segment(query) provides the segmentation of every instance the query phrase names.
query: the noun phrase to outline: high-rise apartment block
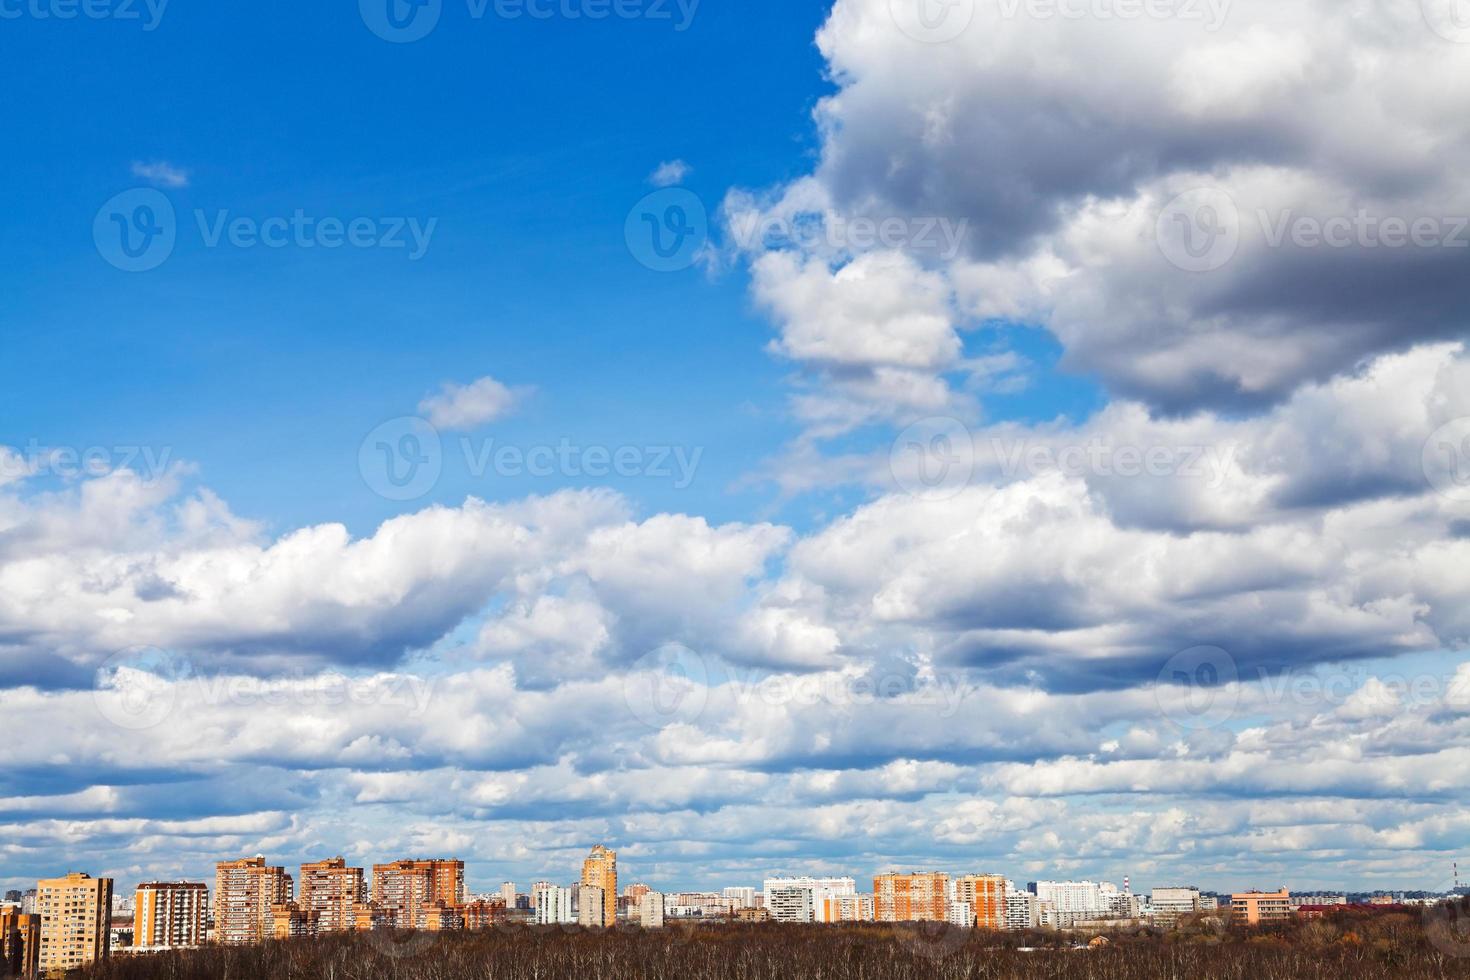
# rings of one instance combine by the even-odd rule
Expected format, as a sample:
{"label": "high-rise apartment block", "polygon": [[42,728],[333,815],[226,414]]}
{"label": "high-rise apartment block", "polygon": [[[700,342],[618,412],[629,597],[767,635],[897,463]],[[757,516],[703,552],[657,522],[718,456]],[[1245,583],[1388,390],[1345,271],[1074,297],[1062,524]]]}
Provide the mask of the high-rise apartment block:
{"label": "high-rise apartment block", "polygon": [[947,922],[947,895],[950,877],[944,873],[883,874],[875,878],[874,895],[876,921],[888,922],[924,921]]}
{"label": "high-rise apartment block", "polygon": [[133,947],[148,950],[200,947],[207,941],[208,891],[206,884],[182,882],[173,883],[151,882],[139,885],[135,893]]}
{"label": "high-rise apartment block", "polygon": [[291,902],[292,896],[292,878],[283,868],[268,866],[264,858],[258,857],[217,863],[214,904],[216,940],[223,945],[256,944],[274,936],[276,930],[273,907]]}
{"label": "high-rise apartment block", "polygon": [[38,971],[41,928],[41,916],[22,912],[18,902],[8,907],[0,906],[0,975],[34,976]]}
{"label": "high-rise apartment block", "polygon": [[665,923],[665,897],[661,892],[645,891],[639,898],[637,908],[638,920],[642,927],[647,929],[658,928],[663,928]]}
{"label": "high-rise apartment block", "polygon": [[578,919],[573,910],[573,893],[571,889],[549,885],[538,889],[533,921],[538,925],[558,925],[575,923]]}
{"label": "high-rise apartment block", "polygon": [[606,900],[607,894],[603,889],[593,885],[584,884],[579,887],[577,899],[577,923],[586,928],[606,928],[615,923],[609,919]]}
{"label": "high-rise apartment block", "polygon": [[[606,927],[616,926],[617,898],[617,853],[602,845],[596,845],[583,864],[581,885],[598,888],[602,893],[603,910],[601,916],[601,924]],[[585,918],[585,912],[579,913]]]}
{"label": "high-rise apartment block", "polygon": [[1006,880],[1003,876],[991,875],[968,875],[957,878],[954,884],[955,902],[969,905],[972,921],[963,924],[984,929],[1001,930],[1006,927]]}
{"label": "high-rise apartment block", "polygon": [[429,908],[440,902],[447,907],[464,905],[464,862],[457,860],[404,860],[373,867],[372,899],[381,909],[392,915],[395,927],[402,929],[428,929]]}
{"label": "high-rise apartment block", "polygon": [[63,878],[38,881],[38,909],[40,917],[40,933],[38,968],[42,973],[69,971],[105,958],[110,954],[110,921],[113,893],[113,880],[108,878],[92,878],[87,874],[73,873]]}
{"label": "high-rise apartment block", "polygon": [[1016,889],[1007,881],[1005,928],[1009,930],[1026,930],[1038,928],[1040,924],[1040,905],[1036,895],[1030,892]]}
{"label": "high-rise apartment block", "polygon": [[764,880],[763,891],[764,906],[770,913],[773,920],[783,922],[795,922],[834,921],[820,918],[828,899],[856,896],[856,882],[849,878],[777,877]]}
{"label": "high-rise apartment block", "polygon": [[299,887],[299,904],[303,911],[314,917],[316,931],[323,933],[350,931],[357,929],[357,909],[367,901],[366,887],[363,869],[347,867],[344,858],[339,857],[315,863],[302,865]]}
{"label": "high-rise apartment block", "polygon": [[1280,891],[1273,893],[1251,892],[1231,895],[1232,917],[1239,923],[1252,926],[1288,921],[1291,917],[1290,892],[1284,888]]}

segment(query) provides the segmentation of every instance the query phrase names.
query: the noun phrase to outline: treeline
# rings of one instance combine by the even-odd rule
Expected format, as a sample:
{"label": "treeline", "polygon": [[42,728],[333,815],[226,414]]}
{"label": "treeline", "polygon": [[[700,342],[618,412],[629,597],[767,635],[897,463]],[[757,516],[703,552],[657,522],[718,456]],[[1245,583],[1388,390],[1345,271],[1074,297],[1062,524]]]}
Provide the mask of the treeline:
{"label": "treeline", "polygon": [[133,957],[117,956],[82,973],[84,980],[554,980],[756,980],[1004,980],[1028,978],[1051,980],[1346,980],[1443,980],[1470,977],[1470,936],[1463,933],[1464,918],[1449,917],[1444,935],[1432,936],[1434,921],[1413,914],[1330,919],[1259,931],[1234,930],[1218,920],[1196,920],[1167,935],[1148,930],[1110,934],[1105,945],[1084,934],[994,934],[958,928],[869,924],[834,927],[708,925],[590,932],[567,928],[507,927],[468,933],[364,934]]}

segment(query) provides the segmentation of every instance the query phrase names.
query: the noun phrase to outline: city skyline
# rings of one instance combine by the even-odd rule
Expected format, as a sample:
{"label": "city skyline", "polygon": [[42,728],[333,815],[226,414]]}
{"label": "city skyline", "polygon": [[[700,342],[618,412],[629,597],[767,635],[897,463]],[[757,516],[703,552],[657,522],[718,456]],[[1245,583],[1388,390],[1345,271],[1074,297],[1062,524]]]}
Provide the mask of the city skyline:
{"label": "city skyline", "polygon": [[[219,860],[267,859],[233,873],[255,896],[239,935],[344,921],[357,868],[446,854],[463,867],[399,868],[394,902],[427,924],[454,924],[456,889],[612,879],[583,863],[595,844],[616,852],[618,878],[668,891],[756,887],[771,874],[866,877],[914,872],[1238,889],[1444,891],[1470,842],[1470,88],[1469,0],[455,0],[214,3],[0,0],[0,90],[14,94],[0,176],[0,767],[0,889],[27,888],[73,869],[117,882],[215,882]],[[287,877],[311,901],[266,921]],[[894,883],[893,903],[935,903],[933,890]],[[1000,912],[978,887],[966,915]]]}

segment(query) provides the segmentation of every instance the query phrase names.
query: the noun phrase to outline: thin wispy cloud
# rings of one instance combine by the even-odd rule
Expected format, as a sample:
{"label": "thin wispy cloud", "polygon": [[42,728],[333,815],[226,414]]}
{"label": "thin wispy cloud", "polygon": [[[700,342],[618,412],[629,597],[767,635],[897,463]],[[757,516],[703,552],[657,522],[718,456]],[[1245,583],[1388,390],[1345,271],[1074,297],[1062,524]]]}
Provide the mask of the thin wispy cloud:
{"label": "thin wispy cloud", "polygon": [[190,172],[165,161],[145,162],[133,162],[131,170],[133,176],[148,181],[156,186],[174,189],[188,187],[190,180]]}
{"label": "thin wispy cloud", "polygon": [[649,182],[658,187],[663,188],[677,185],[683,182],[694,169],[687,163],[681,159],[662,162],[649,177]]}

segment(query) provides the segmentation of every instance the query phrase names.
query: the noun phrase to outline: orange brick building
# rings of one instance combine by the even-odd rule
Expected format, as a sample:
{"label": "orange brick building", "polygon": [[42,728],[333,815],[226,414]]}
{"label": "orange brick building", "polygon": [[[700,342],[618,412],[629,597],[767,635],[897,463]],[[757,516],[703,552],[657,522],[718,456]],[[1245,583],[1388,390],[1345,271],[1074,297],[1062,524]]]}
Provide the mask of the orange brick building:
{"label": "orange brick building", "polygon": [[874,908],[876,921],[889,922],[933,921],[942,922],[947,920],[947,893],[949,876],[944,873],[881,874],[874,879]]}

